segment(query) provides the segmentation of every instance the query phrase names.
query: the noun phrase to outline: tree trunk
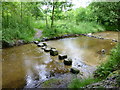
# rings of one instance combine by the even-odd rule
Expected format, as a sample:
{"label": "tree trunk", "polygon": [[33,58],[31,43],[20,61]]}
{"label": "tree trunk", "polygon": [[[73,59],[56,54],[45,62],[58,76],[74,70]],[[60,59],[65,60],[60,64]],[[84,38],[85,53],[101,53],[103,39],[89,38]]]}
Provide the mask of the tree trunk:
{"label": "tree trunk", "polygon": [[54,22],[54,8],[55,10],[54,0],[53,1],[53,7],[52,12],[52,16],[51,21],[52,19],[51,24],[51,28],[53,28]]}

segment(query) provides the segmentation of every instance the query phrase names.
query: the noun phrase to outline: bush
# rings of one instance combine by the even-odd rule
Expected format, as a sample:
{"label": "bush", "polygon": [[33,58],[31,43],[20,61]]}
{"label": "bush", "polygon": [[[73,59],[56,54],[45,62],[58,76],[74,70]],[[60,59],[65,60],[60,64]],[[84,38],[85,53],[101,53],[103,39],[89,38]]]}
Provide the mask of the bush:
{"label": "bush", "polygon": [[94,76],[94,77],[102,79],[106,78],[109,74],[116,70],[119,70],[120,66],[120,42],[115,48],[111,50],[111,54],[109,58],[106,63],[104,63],[98,67],[99,68],[95,71]]}

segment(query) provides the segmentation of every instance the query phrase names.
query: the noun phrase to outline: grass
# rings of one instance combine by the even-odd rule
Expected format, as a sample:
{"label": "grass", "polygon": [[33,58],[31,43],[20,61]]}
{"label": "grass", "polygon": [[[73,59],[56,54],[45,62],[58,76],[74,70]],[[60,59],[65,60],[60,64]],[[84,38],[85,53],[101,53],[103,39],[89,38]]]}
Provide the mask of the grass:
{"label": "grass", "polygon": [[108,75],[114,71],[119,70],[120,68],[120,43],[118,43],[118,44],[115,48],[111,50],[111,54],[108,60],[106,60],[108,61],[100,65],[96,71],[95,70],[94,77],[102,79],[106,78]]}
{"label": "grass", "polygon": [[45,20],[37,20],[36,22],[35,20],[34,27],[35,28],[40,29],[44,29],[46,27],[46,23]]}
{"label": "grass", "polygon": [[12,29],[14,28],[6,28],[8,29],[3,29],[2,34],[2,40],[9,43],[13,42],[17,40],[25,40],[23,41],[28,42],[32,40],[35,32],[33,29],[23,28],[24,29],[16,28]]}
{"label": "grass", "polygon": [[65,20],[67,21],[57,20],[59,21],[55,21],[55,24],[53,28],[45,28],[43,32],[43,36],[45,37],[49,37],[60,36],[66,34],[78,34],[89,33],[93,33],[97,32],[104,31],[104,28],[100,25],[96,24],[98,23],[92,22],[79,22],[77,25],[75,21],[71,21]]}
{"label": "grass", "polygon": [[85,87],[85,86],[96,82],[100,80],[92,78],[88,78],[86,79],[80,79],[82,80],[77,79],[73,79],[73,80],[68,86],[68,88],[80,88]]}

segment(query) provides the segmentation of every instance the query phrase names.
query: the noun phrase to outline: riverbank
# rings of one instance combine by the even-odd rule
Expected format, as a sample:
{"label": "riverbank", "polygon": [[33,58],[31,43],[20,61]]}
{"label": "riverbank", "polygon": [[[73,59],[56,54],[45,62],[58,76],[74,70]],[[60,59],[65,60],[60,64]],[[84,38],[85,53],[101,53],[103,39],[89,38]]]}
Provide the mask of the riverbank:
{"label": "riverbank", "polygon": [[[46,41],[55,40],[66,38],[74,37],[85,36],[95,38],[105,40],[103,39],[112,40],[114,42],[118,42],[118,32],[114,32],[116,33],[112,36],[111,37],[111,32],[113,31],[106,31],[107,35],[106,34],[104,35],[105,34],[101,32],[95,33],[81,34],[68,34],[60,36],[53,37],[55,36],[51,37],[43,37],[42,35],[42,31],[39,31],[37,28],[36,35],[34,36],[35,40],[38,40],[40,42]],[[1,48],[6,48],[16,46],[20,46],[21,45],[33,43],[35,41],[27,42],[23,40],[17,40],[16,42],[12,42],[10,43],[4,42],[2,43],[3,47]]]}
{"label": "riverbank", "polygon": [[[96,70],[93,75],[94,76],[93,80],[90,81],[89,78],[80,82],[80,80],[72,81],[72,82],[69,87],[72,88],[87,88],[85,89],[92,88],[116,88],[116,90],[119,89],[120,85],[120,68],[119,70],[120,64],[120,55],[119,57],[120,53],[120,44],[118,43],[115,48],[114,47],[111,51],[111,53],[107,61],[101,64]],[[81,82],[85,82],[85,81],[89,81],[89,83],[81,84],[83,83]],[[95,81],[96,79],[100,81]],[[77,81],[78,83],[78,84],[76,83]],[[82,86],[80,85],[82,84]]]}

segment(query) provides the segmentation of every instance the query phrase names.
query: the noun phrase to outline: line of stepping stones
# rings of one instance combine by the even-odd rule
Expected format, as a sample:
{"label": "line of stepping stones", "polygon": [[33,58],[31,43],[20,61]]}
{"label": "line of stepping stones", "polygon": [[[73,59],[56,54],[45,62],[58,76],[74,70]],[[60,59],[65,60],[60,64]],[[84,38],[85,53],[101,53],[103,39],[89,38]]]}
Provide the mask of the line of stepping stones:
{"label": "line of stepping stones", "polygon": [[[109,38],[105,38],[93,35],[86,34],[82,34],[80,35],[91,37],[104,40],[104,39],[108,39]],[[119,42],[117,40],[113,39],[111,40],[114,42]],[[91,34],[91,33],[90,32],[90,34]]]}
{"label": "line of stepping stones", "polygon": [[[89,34],[70,34],[57,37],[49,38],[44,37],[41,41],[45,41],[54,40],[65,38],[70,37],[77,37],[81,35],[84,36],[91,37],[104,40],[106,39],[106,40],[110,38],[105,38],[98,36],[92,35],[92,33],[87,33]],[[114,42],[118,42],[118,40],[114,39],[111,40]]]}
{"label": "line of stepping stones", "polygon": [[[57,54],[59,59],[60,60],[64,60],[64,64],[67,65],[72,65],[72,59],[68,58],[67,59],[67,55],[59,54],[59,56],[58,54],[58,50],[57,52],[56,48],[51,48],[46,45],[48,44],[44,42],[34,41],[35,45],[36,43],[38,47],[42,47],[40,48],[42,49],[46,52],[50,52],[50,55],[53,56],[57,56]],[[72,72],[74,74],[78,74],[79,72],[80,71],[76,68],[72,67],[70,70],[70,72]]]}

